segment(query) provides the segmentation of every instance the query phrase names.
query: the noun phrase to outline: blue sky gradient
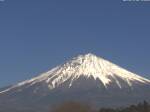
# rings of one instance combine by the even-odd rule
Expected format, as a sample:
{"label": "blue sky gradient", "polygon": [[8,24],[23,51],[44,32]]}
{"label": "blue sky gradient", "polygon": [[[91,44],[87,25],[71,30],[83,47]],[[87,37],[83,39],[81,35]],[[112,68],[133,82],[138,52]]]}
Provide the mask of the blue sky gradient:
{"label": "blue sky gradient", "polygon": [[120,0],[51,0],[5,0],[4,2],[0,2],[0,87],[7,85],[16,83],[23,80],[28,79],[48,70],[58,65],[63,63],[71,58],[80,54],[84,54],[90,52],[109,60],[133,72],[141,75],[150,79],[150,33],[150,4],[147,2],[124,2]]}

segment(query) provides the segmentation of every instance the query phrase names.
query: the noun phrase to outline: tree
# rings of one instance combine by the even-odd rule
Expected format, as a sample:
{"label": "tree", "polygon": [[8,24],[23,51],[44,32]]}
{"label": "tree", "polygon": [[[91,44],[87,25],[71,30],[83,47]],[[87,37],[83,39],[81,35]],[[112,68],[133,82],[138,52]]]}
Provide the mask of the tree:
{"label": "tree", "polygon": [[144,112],[150,112],[149,108],[149,104],[145,101],[144,100],[143,106]]}

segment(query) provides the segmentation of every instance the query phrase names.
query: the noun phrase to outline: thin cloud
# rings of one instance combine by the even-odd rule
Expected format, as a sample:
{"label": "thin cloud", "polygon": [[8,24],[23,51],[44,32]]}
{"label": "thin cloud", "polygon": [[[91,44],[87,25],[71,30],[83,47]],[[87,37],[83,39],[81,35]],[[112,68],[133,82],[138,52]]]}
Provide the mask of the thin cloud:
{"label": "thin cloud", "polygon": [[0,0],[0,2],[4,2],[6,0]]}

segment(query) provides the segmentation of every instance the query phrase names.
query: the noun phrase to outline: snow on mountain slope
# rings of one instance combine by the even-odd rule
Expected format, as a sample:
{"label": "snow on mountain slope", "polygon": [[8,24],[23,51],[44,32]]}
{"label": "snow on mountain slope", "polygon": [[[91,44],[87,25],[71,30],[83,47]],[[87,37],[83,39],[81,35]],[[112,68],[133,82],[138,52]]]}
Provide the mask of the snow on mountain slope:
{"label": "snow on mountain slope", "polygon": [[144,78],[140,76],[130,72],[108,61],[102,58],[96,56],[90,53],[85,55],[80,55],[74,58],[62,65],[56,67],[49,71],[29,80],[24,81],[17,84],[5,90],[0,92],[0,94],[7,92],[15,88],[17,88],[25,85],[29,85],[31,86],[37,83],[42,82],[46,83],[48,86],[50,90],[58,87],[63,84],[67,81],[69,81],[69,83],[68,88],[69,88],[73,85],[74,81],[78,80],[81,76],[85,77],[86,78],[92,78],[95,80],[99,80],[105,87],[106,89],[110,84],[111,86],[112,81],[115,81],[119,88],[123,88],[122,87],[120,80],[117,79],[119,78],[121,79],[131,88],[133,83],[150,84],[150,80]]}

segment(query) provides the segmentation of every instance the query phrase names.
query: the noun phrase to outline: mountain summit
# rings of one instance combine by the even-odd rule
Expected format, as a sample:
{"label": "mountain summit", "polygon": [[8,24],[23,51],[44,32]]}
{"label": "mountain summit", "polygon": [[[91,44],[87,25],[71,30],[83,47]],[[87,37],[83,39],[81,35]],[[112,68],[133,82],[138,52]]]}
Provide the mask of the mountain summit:
{"label": "mountain summit", "polygon": [[[58,102],[62,102],[66,100],[75,100],[81,98],[78,100],[85,101],[89,100],[97,105],[110,106],[114,105],[119,106],[148,99],[150,100],[148,94],[150,91],[150,80],[149,80],[126,70],[104,59],[93,54],[89,53],[90,54],[80,55],[73,58],[65,63],[54,68],[47,72],[40,75],[29,80],[24,81],[17,84],[9,87],[0,91],[0,108],[4,103],[9,104],[14,104],[14,106],[22,104],[20,107],[24,108],[28,108],[29,102],[33,105],[34,104],[30,102],[32,102],[43,105],[41,103],[45,104],[45,102],[49,102],[49,104],[54,104]],[[123,101],[119,99],[124,99],[124,100],[128,99],[127,101]],[[31,101],[30,97],[35,98]],[[23,98],[26,97],[26,99]]]}

